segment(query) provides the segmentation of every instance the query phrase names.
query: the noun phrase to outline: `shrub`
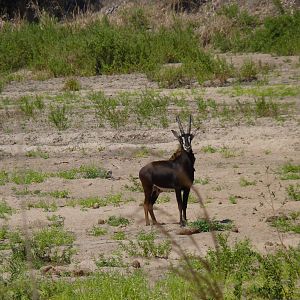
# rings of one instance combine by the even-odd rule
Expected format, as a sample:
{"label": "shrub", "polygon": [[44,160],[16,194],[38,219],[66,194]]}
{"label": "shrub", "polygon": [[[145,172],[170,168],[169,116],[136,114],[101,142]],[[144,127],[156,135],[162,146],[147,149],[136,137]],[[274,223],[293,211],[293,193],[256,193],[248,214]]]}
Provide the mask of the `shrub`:
{"label": "shrub", "polygon": [[61,106],[52,106],[50,107],[49,120],[52,123],[56,126],[58,130],[66,130],[69,126],[68,118],[67,113],[67,108],[65,104]]}

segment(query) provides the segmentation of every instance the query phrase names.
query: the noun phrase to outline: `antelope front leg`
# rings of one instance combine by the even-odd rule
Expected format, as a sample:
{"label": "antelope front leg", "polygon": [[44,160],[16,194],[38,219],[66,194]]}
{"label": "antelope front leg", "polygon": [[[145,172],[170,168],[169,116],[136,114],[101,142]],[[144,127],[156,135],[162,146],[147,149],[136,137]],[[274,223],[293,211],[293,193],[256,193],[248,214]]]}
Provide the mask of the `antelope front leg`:
{"label": "antelope front leg", "polygon": [[183,193],[183,217],[185,224],[187,220],[186,214],[187,204],[190,191],[189,189],[185,189]]}
{"label": "antelope front leg", "polygon": [[179,212],[180,218],[180,225],[181,227],[185,226],[185,221],[184,223],[182,214],[183,210],[182,199],[181,190],[177,190],[175,191],[176,193],[176,197],[178,205]]}

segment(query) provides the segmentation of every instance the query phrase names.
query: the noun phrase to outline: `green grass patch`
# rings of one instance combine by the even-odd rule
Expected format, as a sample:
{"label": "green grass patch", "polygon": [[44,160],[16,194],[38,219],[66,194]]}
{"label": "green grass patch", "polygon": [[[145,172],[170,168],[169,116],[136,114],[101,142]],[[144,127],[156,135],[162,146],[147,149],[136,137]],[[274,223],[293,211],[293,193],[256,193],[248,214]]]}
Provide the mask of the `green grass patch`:
{"label": "green grass patch", "polygon": [[48,117],[49,121],[54,124],[56,128],[61,131],[64,130],[66,130],[69,126],[69,118],[67,114],[68,112],[67,106],[64,103],[62,106],[58,105],[54,106],[50,106],[50,111]]}
{"label": "green grass patch", "polygon": [[228,92],[230,95],[238,97],[246,95],[249,96],[261,97],[280,98],[291,97],[298,96],[300,93],[300,87],[298,86],[281,85],[267,86],[259,86],[259,85],[255,87],[243,87],[239,85],[235,86]]}
{"label": "green grass patch", "polygon": [[117,231],[119,232],[114,232],[114,233],[112,237],[113,240],[124,240],[126,239],[126,235],[125,232],[121,231]]}
{"label": "green grass patch", "polygon": [[138,235],[136,241],[129,240],[128,243],[122,243],[121,246],[122,249],[131,256],[152,257],[164,258],[168,258],[172,248],[170,240],[164,240],[160,242],[155,241],[156,237],[157,237],[155,231],[147,232],[141,231]]}
{"label": "green grass patch", "polygon": [[294,184],[296,185],[290,184],[286,189],[289,199],[296,201],[300,201],[300,184]]}
{"label": "green grass patch", "polygon": [[5,218],[9,215],[12,215],[13,211],[13,209],[8,205],[6,201],[0,201],[0,218]]}
{"label": "green grass patch", "polygon": [[130,184],[126,184],[125,183],[124,188],[132,192],[143,192],[143,188],[140,181],[138,177],[135,177],[131,175],[130,174],[129,179]]}
{"label": "green grass patch", "polygon": [[293,212],[288,215],[290,216],[285,216],[285,215],[274,218],[275,219],[271,222],[271,226],[278,228],[280,231],[285,232],[289,232],[300,233],[300,212]]}
{"label": "green grass patch", "polygon": [[126,218],[119,216],[110,216],[107,221],[106,223],[111,226],[117,227],[120,226],[126,226],[130,224],[130,221]]}
{"label": "green grass patch", "polygon": [[209,177],[205,177],[203,178],[198,178],[194,180],[194,184],[198,184],[205,185],[209,183],[210,179]]}
{"label": "green grass patch", "polygon": [[256,185],[256,181],[250,181],[243,177],[241,178],[240,179],[239,183],[241,187],[244,187]]}
{"label": "green grass patch", "polygon": [[[181,261],[180,267],[167,273],[163,278],[151,283],[145,273],[139,271],[124,275],[118,272],[98,272],[84,278],[75,278],[71,280],[67,278],[58,278],[54,280],[47,278],[39,278],[36,283],[41,299],[80,299],[84,300],[101,298],[105,300],[116,299],[124,300],[129,299],[160,299],[185,300],[200,299],[203,295],[208,299],[215,299],[216,284],[222,288],[221,296],[225,299],[297,299],[300,292],[298,283],[300,271],[299,263],[300,253],[298,248],[281,250],[262,255],[254,249],[248,240],[243,240],[229,245],[228,237],[223,235],[217,235],[218,251],[214,249],[209,249],[205,257],[187,255],[187,260]],[[16,299],[21,296],[25,300],[32,299],[33,287],[28,276],[19,275],[11,280],[5,278],[0,283],[3,299]],[[109,267],[124,267],[119,256],[106,257],[102,255],[95,261],[98,268]],[[18,270],[12,268],[8,270]]]}
{"label": "green grass patch", "polygon": [[197,219],[196,221],[190,222],[188,224],[189,227],[197,229],[201,232],[218,231],[230,230],[232,226],[232,221],[224,222],[215,220]]}
{"label": "green grass patch", "polygon": [[35,208],[43,209],[43,211],[48,212],[54,212],[58,210],[58,206],[56,202],[54,201],[42,200],[38,200],[40,201],[36,201],[27,203],[27,207],[28,209]]}
{"label": "green grass patch", "polygon": [[155,203],[158,204],[162,204],[167,203],[171,201],[171,199],[169,195],[160,195]]}
{"label": "green grass patch", "polygon": [[36,158],[41,157],[39,158],[47,159],[49,158],[49,154],[46,152],[39,149],[35,150],[31,150],[26,152],[26,156],[32,158]]}
{"label": "green grass patch", "polygon": [[11,174],[10,175],[10,181],[16,184],[25,184],[40,183],[45,181],[45,180],[48,176],[47,174],[29,169],[23,169],[25,170],[20,170],[16,171]]}
{"label": "green grass patch", "polygon": [[300,165],[294,165],[291,163],[287,163],[281,167],[280,173],[281,175],[280,179],[285,180],[296,180],[300,179]]}
{"label": "green grass patch", "polygon": [[6,171],[2,170],[0,170],[0,186],[3,185],[5,185],[9,180],[9,175]]}
{"label": "green grass patch", "polygon": [[107,234],[107,230],[98,226],[94,225],[89,231],[89,235],[96,236],[94,237],[102,236]]}
{"label": "green grass patch", "polygon": [[233,195],[230,195],[229,198],[229,202],[232,204],[237,204],[237,197]]}
{"label": "green grass patch", "polygon": [[74,78],[69,78],[65,80],[63,90],[68,91],[79,91],[81,89],[81,85],[78,79]]}
{"label": "green grass patch", "polygon": [[122,194],[121,193],[117,193],[115,194],[108,194],[107,196],[100,198],[102,197],[92,197],[77,199],[71,199],[67,201],[67,205],[75,207],[77,205],[78,205],[85,209],[88,208],[93,208],[104,207],[109,205],[118,206],[122,204],[126,203],[133,200],[129,198],[128,199],[124,199]]}
{"label": "green grass patch", "polygon": [[125,265],[119,256],[105,257],[103,256],[105,255],[100,255],[98,259],[95,262],[95,263],[98,268],[109,267],[124,267]]}
{"label": "green grass patch", "polygon": [[68,170],[61,171],[57,173],[52,175],[53,177],[58,176],[58,177],[71,180],[72,179],[85,178],[90,179],[99,178],[108,179],[106,178],[111,178],[111,172],[101,167],[93,166],[83,165],[79,167],[81,168],[75,168]]}
{"label": "green grass patch", "polygon": [[203,146],[201,149],[202,152],[207,153],[213,153],[217,152],[217,148],[214,147],[210,145],[206,145],[208,146]]}
{"label": "green grass patch", "polygon": [[[241,10],[237,7],[234,14],[223,13],[220,18],[222,26],[215,26],[212,35],[212,42],[215,48],[217,48],[224,52],[230,51],[239,52],[252,52],[275,53],[279,55],[296,55],[300,53],[299,39],[300,37],[300,12],[296,10],[293,14],[285,13],[279,16],[269,16],[264,19],[261,24],[257,17],[250,15],[247,11]],[[229,11],[236,4],[228,5]]]}

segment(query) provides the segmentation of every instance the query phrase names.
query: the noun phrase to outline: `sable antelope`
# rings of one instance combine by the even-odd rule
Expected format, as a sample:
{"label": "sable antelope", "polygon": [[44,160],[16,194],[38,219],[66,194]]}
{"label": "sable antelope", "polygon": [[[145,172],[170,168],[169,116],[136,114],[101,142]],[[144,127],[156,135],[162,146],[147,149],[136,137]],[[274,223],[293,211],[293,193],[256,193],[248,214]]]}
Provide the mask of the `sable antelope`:
{"label": "sable antelope", "polygon": [[153,211],[153,206],[159,195],[164,190],[175,190],[178,206],[180,218],[180,226],[185,226],[186,220],[186,214],[187,204],[191,186],[192,186],[194,179],[194,166],[195,158],[192,150],[191,143],[194,136],[191,132],[191,123],[192,119],[190,115],[187,133],[185,133],[178,115],[176,118],[180,131],[180,136],[176,131],[172,130],[172,132],[181,145],[179,147],[169,160],[155,161],[148,164],[140,170],[139,175],[145,194],[144,207],[146,225],[150,225],[148,213],[149,211],[153,224],[158,224]]}

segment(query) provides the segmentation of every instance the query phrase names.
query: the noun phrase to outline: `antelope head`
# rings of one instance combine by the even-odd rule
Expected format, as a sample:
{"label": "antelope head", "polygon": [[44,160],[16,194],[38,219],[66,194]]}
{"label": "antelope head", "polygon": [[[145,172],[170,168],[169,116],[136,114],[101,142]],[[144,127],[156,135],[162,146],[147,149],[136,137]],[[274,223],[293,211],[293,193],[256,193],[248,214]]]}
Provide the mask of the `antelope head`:
{"label": "antelope head", "polygon": [[172,132],[179,142],[182,148],[187,152],[193,151],[192,150],[191,142],[195,135],[191,134],[191,127],[192,117],[190,114],[188,125],[187,132],[185,133],[181,122],[179,116],[176,116],[176,120],[178,124],[180,132],[180,134],[174,130],[172,130]]}

